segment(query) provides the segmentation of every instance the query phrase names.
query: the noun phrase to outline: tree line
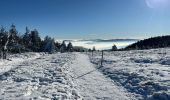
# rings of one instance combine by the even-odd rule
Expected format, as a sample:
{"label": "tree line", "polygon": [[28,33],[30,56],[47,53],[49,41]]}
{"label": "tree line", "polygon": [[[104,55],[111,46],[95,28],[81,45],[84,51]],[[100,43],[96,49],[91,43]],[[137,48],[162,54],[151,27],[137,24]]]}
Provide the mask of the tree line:
{"label": "tree line", "polygon": [[147,39],[141,40],[133,44],[126,47],[125,50],[138,50],[139,48],[139,50],[143,49],[147,49],[158,48],[170,47],[170,35],[166,35],[168,36],[164,36],[152,37]]}
{"label": "tree line", "polygon": [[2,25],[0,28],[0,57],[3,57],[5,60],[7,52],[12,53],[30,52],[44,52],[53,53],[57,51],[64,52],[72,52],[73,50],[73,46],[71,42],[67,43],[69,44],[67,46],[64,40],[62,43],[60,43],[55,41],[54,38],[47,36],[43,39],[41,39],[40,34],[36,29],[35,29],[31,31],[26,26],[25,33],[23,34],[18,33],[18,32],[15,25],[12,24],[9,29],[10,30],[5,29]]}

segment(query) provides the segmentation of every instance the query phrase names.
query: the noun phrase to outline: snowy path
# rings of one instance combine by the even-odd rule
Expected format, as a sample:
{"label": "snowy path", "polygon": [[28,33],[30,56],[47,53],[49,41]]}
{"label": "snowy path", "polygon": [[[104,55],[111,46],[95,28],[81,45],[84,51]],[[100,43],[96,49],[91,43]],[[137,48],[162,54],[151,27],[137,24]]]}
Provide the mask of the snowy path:
{"label": "snowy path", "polygon": [[130,98],[127,93],[114,84],[111,80],[107,78],[94,67],[93,64],[91,64],[89,59],[87,55],[81,54],[78,53],[76,58],[72,65],[71,66],[73,73],[73,77],[75,78],[74,82],[77,83],[78,91],[79,89],[80,95],[82,95],[83,96],[85,100],[93,100],[97,99],[104,100],[131,100],[135,98]]}

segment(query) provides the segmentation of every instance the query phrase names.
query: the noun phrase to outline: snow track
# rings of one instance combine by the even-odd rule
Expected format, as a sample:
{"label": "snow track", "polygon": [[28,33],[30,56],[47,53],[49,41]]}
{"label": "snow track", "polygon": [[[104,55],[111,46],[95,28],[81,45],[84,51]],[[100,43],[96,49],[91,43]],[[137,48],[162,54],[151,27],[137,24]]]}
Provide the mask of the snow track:
{"label": "snow track", "polygon": [[98,71],[92,63],[90,63],[90,61],[87,55],[77,53],[76,58],[72,65],[71,66],[72,71],[74,79],[74,81],[77,85],[78,90],[85,100],[97,100],[95,99],[102,100],[134,100],[134,98],[129,95],[126,91],[115,85],[113,81],[112,81],[108,78],[105,77],[102,73]]}

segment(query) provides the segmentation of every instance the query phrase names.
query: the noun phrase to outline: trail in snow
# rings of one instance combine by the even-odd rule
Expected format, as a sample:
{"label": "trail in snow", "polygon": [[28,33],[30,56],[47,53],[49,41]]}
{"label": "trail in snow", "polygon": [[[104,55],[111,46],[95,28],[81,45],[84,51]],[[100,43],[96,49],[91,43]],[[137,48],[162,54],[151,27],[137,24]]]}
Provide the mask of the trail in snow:
{"label": "trail in snow", "polygon": [[78,84],[77,85],[78,90],[82,96],[83,96],[85,100],[93,100],[97,99],[106,100],[129,100],[136,99],[132,97],[127,93],[119,87],[114,84],[111,80],[107,78],[94,67],[92,63],[90,63],[90,61],[87,55],[81,54],[78,53],[76,58],[72,65],[71,66],[74,79],[75,77],[74,82]]}

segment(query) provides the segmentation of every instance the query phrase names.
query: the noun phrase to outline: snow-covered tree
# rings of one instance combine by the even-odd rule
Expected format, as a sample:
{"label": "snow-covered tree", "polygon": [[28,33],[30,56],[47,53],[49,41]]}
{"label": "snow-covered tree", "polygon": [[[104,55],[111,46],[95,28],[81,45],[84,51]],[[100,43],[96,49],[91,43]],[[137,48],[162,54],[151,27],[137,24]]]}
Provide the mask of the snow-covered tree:
{"label": "snow-covered tree", "polygon": [[112,51],[116,51],[117,50],[117,46],[114,44],[112,47]]}
{"label": "snow-covered tree", "polygon": [[59,50],[61,46],[61,43],[57,42],[55,42],[56,51],[60,51]]}
{"label": "snow-covered tree", "polygon": [[35,29],[33,32],[32,30],[30,35],[31,41],[31,49],[36,52],[38,52],[40,50],[41,46],[41,39],[39,35],[39,32]]}
{"label": "snow-covered tree", "polygon": [[4,43],[4,40],[5,30],[3,26],[0,28],[0,47],[2,51],[2,47]]}
{"label": "snow-covered tree", "polygon": [[11,32],[13,31],[10,30],[9,32],[5,30],[6,29],[2,26],[0,29],[0,45],[1,57],[3,57],[3,59],[6,59],[8,50],[9,50],[9,46],[8,46],[10,42]]}
{"label": "snow-covered tree", "polygon": [[16,26],[13,24],[12,24],[10,29],[9,32],[10,35],[9,40],[9,46],[11,46],[12,48],[12,46],[17,44],[18,42],[18,37],[19,39],[18,34],[18,33],[16,29]]}
{"label": "snow-covered tree", "polygon": [[19,53],[22,51],[20,50],[24,48],[23,43],[23,38],[22,40],[21,36],[16,29],[16,26],[13,24],[12,24],[9,31],[9,37],[8,41],[9,39],[7,46],[9,47],[7,48],[9,52],[14,53]]}
{"label": "snow-covered tree", "polygon": [[71,42],[70,41],[67,47],[67,51],[72,52],[73,52],[73,46]]}
{"label": "snow-covered tree", "polygon": [[46,36],[43,43],[42,50],[43,52],[54,53],[56,50],[54,39],[53,39],[50,37]]}
{"label": "snow-covered tree", "polygon": [[23,43],[26,48],[27,48],[31,46],[31,41],[30,32],[28,28],[29,27],[26,27],[26,31],[23,37]]}
{"label": "snow-covered tree", "polygon": [[51,39],[49,47],[49,53],[55,53],[56,52],[56,48],[54,39]]}
{"label": "snow-covered tree", "polygon": [[60,50],[61,53],[66,52],[67,48],[66,43],[65,45],[65,41],[63,41],[61,45]]}

